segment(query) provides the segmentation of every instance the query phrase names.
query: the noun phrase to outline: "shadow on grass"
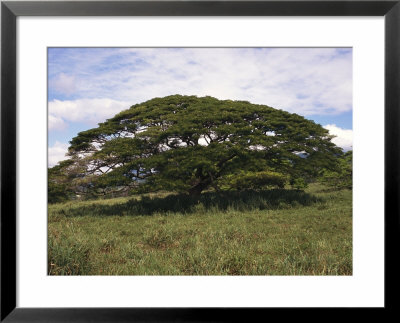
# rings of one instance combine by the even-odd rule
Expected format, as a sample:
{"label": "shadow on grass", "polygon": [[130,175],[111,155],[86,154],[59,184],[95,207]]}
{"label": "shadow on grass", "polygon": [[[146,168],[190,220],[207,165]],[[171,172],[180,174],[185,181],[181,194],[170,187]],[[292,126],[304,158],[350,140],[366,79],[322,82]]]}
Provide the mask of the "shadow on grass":
{"label": "shadow on grass", "polygon": [[324,188],[317,191],[317,192],[322,193],[334,193],[345,190],[351,190],[351,188],[345,187],[338,188],[334,187],[329,187],[331,188]]}
{"label": "shadow on grass", "polygon": [[186,194],[173,195],[169,195],[165,197],[152,197],[144,196],[140,199],[132,199],[125,202],[106,205],[95,203],[75,208],[64,209],[59,212],[66,216],[111,216],[109,215],[126,216],[151,215],[156,213],[160,214],[165,213],[183,213],[183,214],[211,212],[224,212],[230,210],[240,211],[241,212],[254,210],[277,209],[285,209],[303,206],[308,206],[318,202],[322,202],[322,199],[303,191],[276,189],[277,190],[255,191],[250,190],[244,191],[207,192],[198,196],[190,196]]}

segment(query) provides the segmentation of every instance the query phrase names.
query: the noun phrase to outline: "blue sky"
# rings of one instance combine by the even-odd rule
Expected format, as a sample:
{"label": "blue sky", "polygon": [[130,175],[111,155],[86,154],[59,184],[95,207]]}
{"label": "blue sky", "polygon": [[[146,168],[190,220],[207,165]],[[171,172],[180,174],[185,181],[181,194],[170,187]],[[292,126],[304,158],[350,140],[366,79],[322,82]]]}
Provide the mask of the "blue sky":
{"label": "blue sky", "polygon": [[208,95],[221,99],[246,100],[254,103],[263,104],[299,114],[320,124],[337,136],[333,142],[347,150],[352,147],[352,49],[346,48],[48,48],[48,122],[49,166],[55,165],[58,161],[63,160],[70,140],[80,131],[94,127],[99,123],[134,104],[146,101],[152,98],[175,94],[204,96]]}

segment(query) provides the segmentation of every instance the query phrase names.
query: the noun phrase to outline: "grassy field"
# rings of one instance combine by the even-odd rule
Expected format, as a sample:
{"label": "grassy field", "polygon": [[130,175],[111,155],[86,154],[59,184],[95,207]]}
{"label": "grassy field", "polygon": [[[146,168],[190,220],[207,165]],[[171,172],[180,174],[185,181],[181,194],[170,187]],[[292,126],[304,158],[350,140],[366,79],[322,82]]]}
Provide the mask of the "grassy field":
{"label": "grassy field", "polygon": [[352,275],[352,194],[350,190],[330,191],[314,183],[304,192],[292,190],[251,191],[243,192],[204,193],[199,197],[190,197],[186,195],[151,194],[144,196],[91,201],[78,201],[49,205],[48,222],[48,274],[53,275]]}

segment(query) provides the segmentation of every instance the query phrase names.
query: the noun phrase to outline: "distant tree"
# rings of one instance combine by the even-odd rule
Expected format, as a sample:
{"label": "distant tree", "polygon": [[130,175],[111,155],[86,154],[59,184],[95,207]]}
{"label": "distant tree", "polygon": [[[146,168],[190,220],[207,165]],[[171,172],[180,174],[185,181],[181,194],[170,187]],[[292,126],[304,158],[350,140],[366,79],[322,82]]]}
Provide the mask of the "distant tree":
{"label": "distant tree", "polygon": [[332,187],[339,189],[347,188],[352,190],[352,151],[348,151],[338,158],[337,168],[332,169],[324,169],[321,174],[320,181],[326,185]]}
{"label": "distant tree", "polygon": [[74,193],[71,187],[71,180],[74,178],[69,178],[65,170],[68,166],[72,164],[73,161],[67,160],[61,162],[57,165],[53,167],[48,170],[48,203],[56,203],[63,202],[69,199]]}
{"label": "distant tree", "polygon": [[93,190],[112,187],[125,187],[139,192],[163,190],[185,192],[195,195],[211,187],[216,189],[229,183],[230,187],[239,189],[246,188],[246,183],[252,188],[274,186],[281,187],[286,180],[305,177],[312,178],[318,175],[322,169],[333,169],[342,150],[332,143],[328,131],[317,124],[300,116],[267,106],[254,104],[244,101],[219,100],[209,96],[203,97],[174,95],[162,98],[157,98],[135,105],[107,120],[96,128],[81,132],[70,142],[69,152],[70,164],[64,166],[64,171],[74,178],[75,183]]}

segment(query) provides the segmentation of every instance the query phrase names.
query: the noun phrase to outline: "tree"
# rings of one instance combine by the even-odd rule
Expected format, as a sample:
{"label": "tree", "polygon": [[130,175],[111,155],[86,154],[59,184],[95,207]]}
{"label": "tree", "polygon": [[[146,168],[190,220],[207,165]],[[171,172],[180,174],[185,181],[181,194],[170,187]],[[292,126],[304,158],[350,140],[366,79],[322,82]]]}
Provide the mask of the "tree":
{"label": "tree", "polygon": [[70,179],[65,171],[66,168],[72,164],[71,160],[67,160],[61,162],[57,165],[53,167],[48,170],[48,203],[56,203],[65,201],[69,199],[74,192],[70,189],[71,184]]}
{"label": "tree", "polygon": [[244,188],[247,179],[252,182],[251,187],[274,185],[282,187],[282,179],[313,177],[319,174],[322,168],[328,169],[334,167],[337,156],[341,154],[341,149],[333,144],[327,130],[319,125],[296,114],[293,114],[264,105],[252,104],[246,101],[219,100],[210,96],[204,97],[174,95],[161,98],[157,98],[135,105],[100,124],[95,128],[81,132],[70,142],[69,153],[72,162],[64,168],[68,174],[75,174],[76,181],[93,189],[116,187],[125,187],[139,192],[163,190],[185,192],[195,195],[211,187],[218,190],[221,185],[231,182],[233,187]]}
{"label": "tree", "polygon": [[333,187],[337,189],[344,189],[342,188],[352,189],[352,151],[348,151],[338,158],[337,168],[333,169],[323,169],[321,175],[320,179],[323,184]]}

